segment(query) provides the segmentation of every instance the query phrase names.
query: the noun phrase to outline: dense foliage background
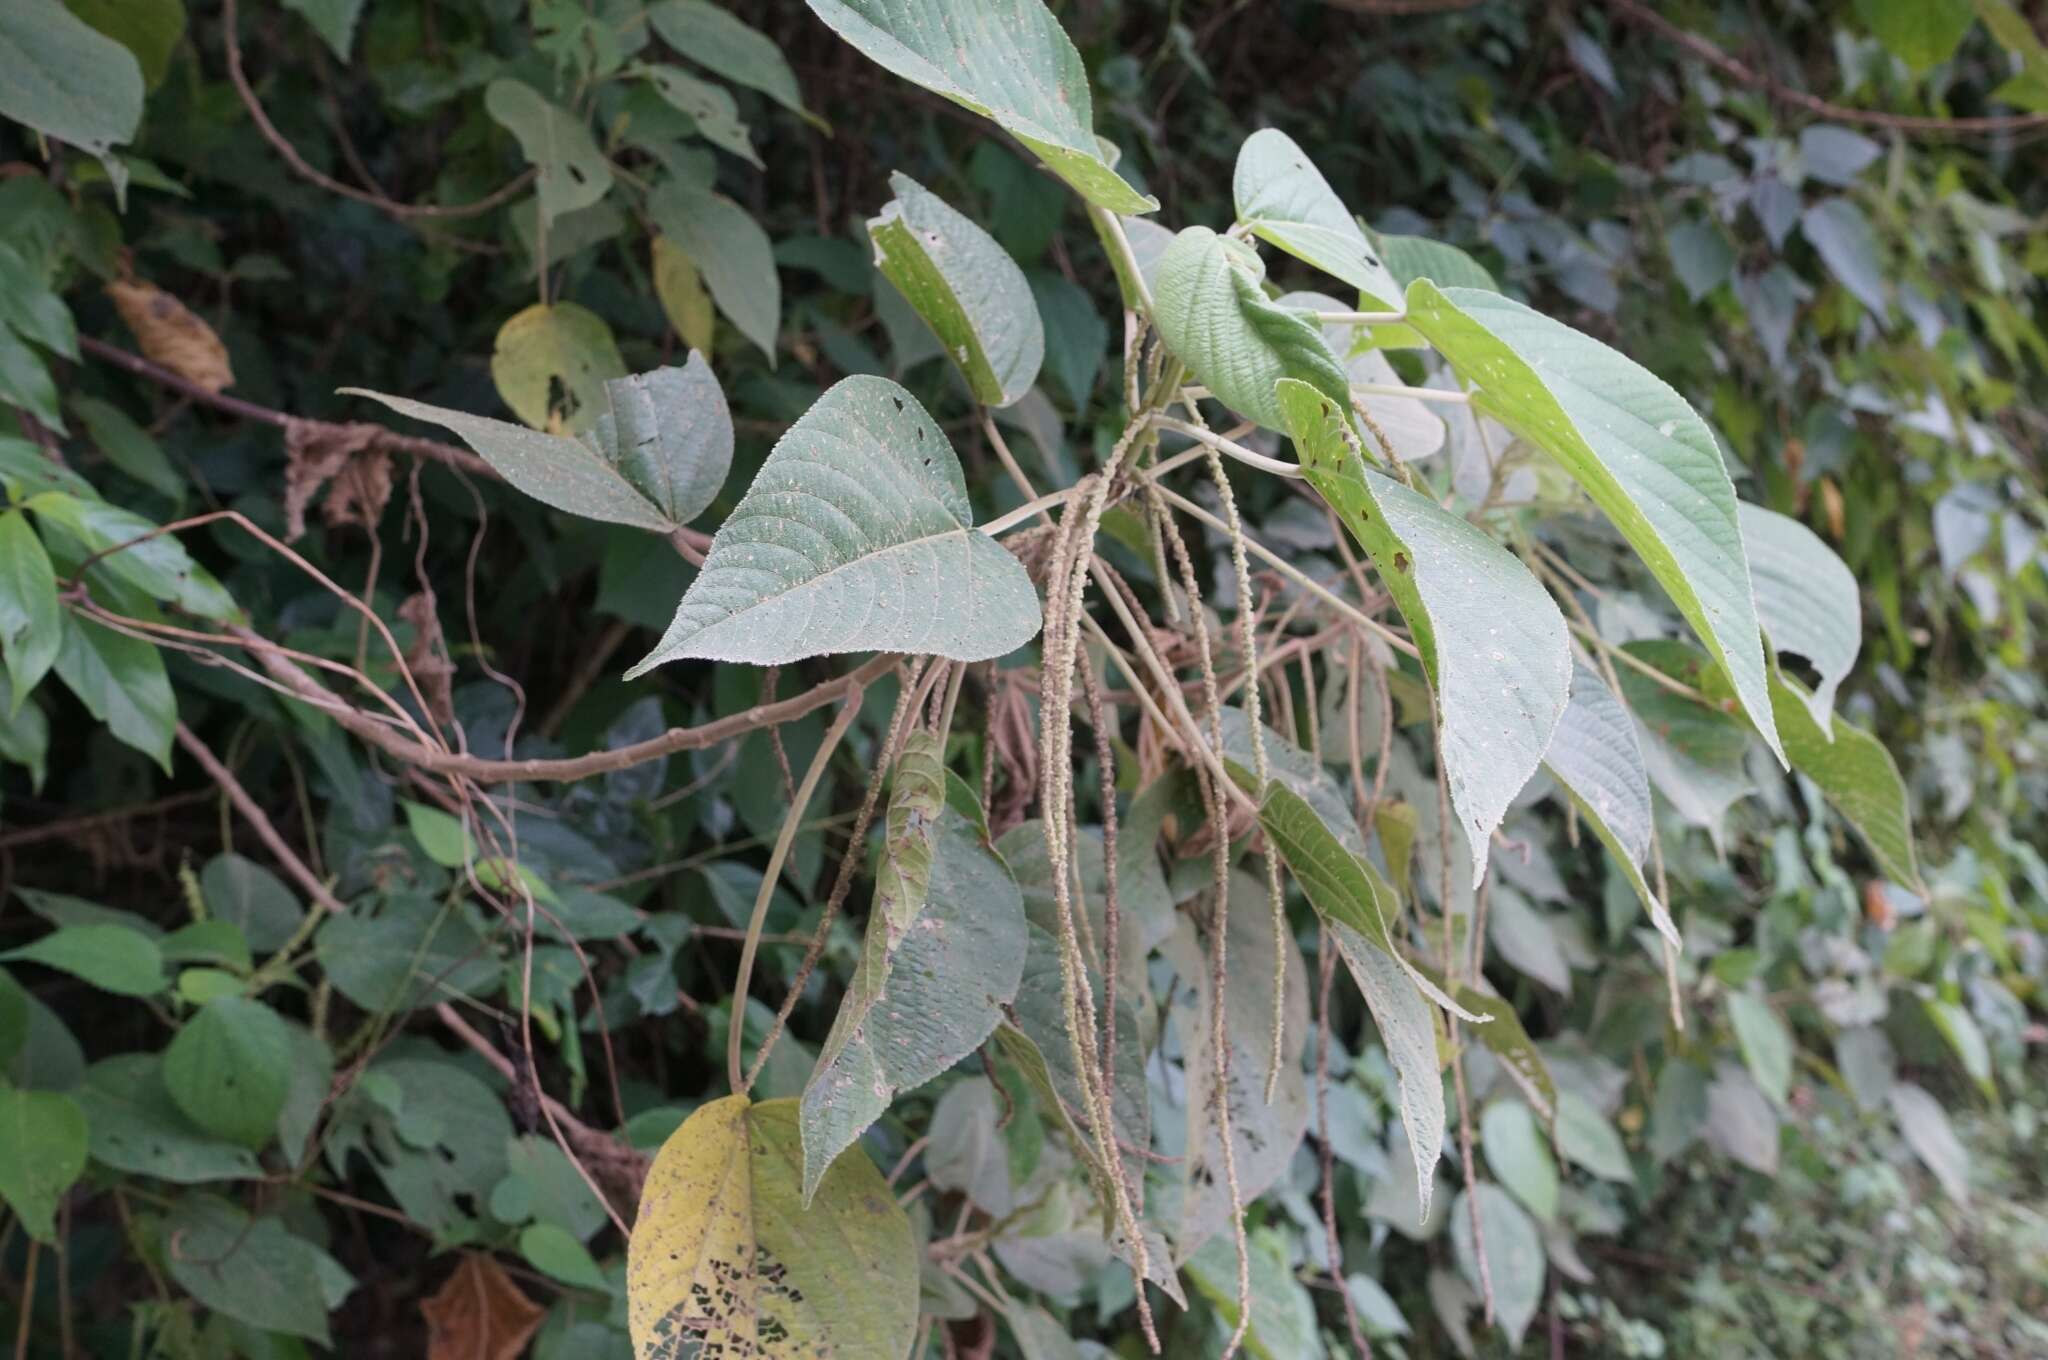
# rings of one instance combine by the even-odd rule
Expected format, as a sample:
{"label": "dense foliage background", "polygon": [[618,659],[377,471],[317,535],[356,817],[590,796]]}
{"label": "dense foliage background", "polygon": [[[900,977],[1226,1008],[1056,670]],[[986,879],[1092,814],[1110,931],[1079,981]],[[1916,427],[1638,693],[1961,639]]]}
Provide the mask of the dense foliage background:
{"label": "dense foliage background", "polygon": [[[1122,427],[1119,285],[1081,203],[989,123],[876,67],[798,4],[730,4],[781,56],[674,0],[229,0],[72,0],[71,10],[133,52],[147,94],[113,150],[48,127],[41,0],[0,15],[0,404],[0,475],[12,506],[55,491],[87,509],[48,541],[72,627],[52,680],[0,704],[0,1329],[18,1356],[421,1355],[626,1355],[623,1234],[646,1158],[694,1107],[724,1094],[733,976],[757,893],[770,905],[742,1030],[756,1050],[801,966],[897,700],[892,680],[870,686],[769,889],[763,870],[834,707],[571,781],[461,784],[286,696],[237,629],[277,640],[337,689],[353,669],[483,757],[577,757],[783,701],[852,668],[831,658],[778,669],[686,662],[622,681],[667,625],[705,544],[783,430],[840,377],[885,373],[914,391],[958,450],[984,515],[1019,505],[965,384],[875,266],[865,227],[905,173],[984,225],[1024,270],[1046,330],[1039,392],[999,417],[1034,482],[1059,489],[1097,465]],[[1676,1030],[1655,941],[1621,872],[1541,787],[1517,804],[1494,848],[1486,974],[1545,1054],[1561,1100],[1553,1139],[1476,1048],[1468,1076],[1489,1270],[1478,1270],[1455,1136],[1421,1227],[1392,1067],[1357,996],[1298,978],[1304,1013],[1330,1022],[1310,1134],[1250,1209],[1256,1354],[1427,1354],[2048,1355],[2048,1030],[2048,700],[2037,634],[2048,617],[2048,345],[2037,316],[2048,260],[2048,59],[2032,17],[2000,0],[1576,6],[1413,0],[1200,4],[1079,0],[1052,6],[1088,68],[1097,124],[1169,225],[1228,222],[1238,146],[1261,126],[1288,132],[1372,229],[1460,245],[1507,291],[1622,349],[1689,397],[1715,429],[1743,497],[1806,522],[1863,588],[1863,650],[1837,707],[1891,750],[1911,795],[1920,884],[1886,872],[1818,792],[1694,704],[1649,723],[1666,898],[1684,933]],[[1129,1270],[1113,1261],[1055,1125],[996,1049],[895,1102],[865,1142],[927,1243],[925,1354],[1143,1353]],[[677,363],[705,353],[738,431],[733,473],[696,527],[669,536],[557,513],[349,386],[545,426],[589,402],[593,380]],[[1029,656],[966,685],[948,754],[1001,835],[1037,813]],[[1258,607],[1306,660],[1278,677],[1279,725],[1348,771],[1340,701],[1361,662],[1270,573]],[[1608,639],[1657,637],[1661,604],[1597,516],[1570,514],[1540,532]],[[756,1091],[799,1093],[860,957],[865,869]],[[1582,508],[1539,457],[1496,467],[1471,419],[1449,407],[1448,451],[1420,467],[1446,493],[1513,477],[1505,507]],[[1348,582],[1331,524],[1275,482],[1239,479],[1247,524],[1304,571]],[[1161,1309],[1167,1354],[1219,1352],[1237,1309],[1227,1234],[1187,1267],[1188,1309]],[[1177,1042],[1141,1018],[1159,1144],[1187,1118]],[[1170,824],[1157,874],[1182,904],[1206,882],[1200,818]],[[1227,539],[1187,520],[1204,590],[1225,619],[1239,604]],[[1428,707],[1399,666],[1373,670],[1405,739],[1429,749]],[[0,510],[0,637],[23,627],[9,609],[31,515]],[[1119,737],[1115,772],[1130,816],[1161,754]],[[1388,782],[1426,834],[1438,814],[1413,760]],[[132,574],[98,555],[154,524],[175,529]],[[1158,584],[1139,525],[1113,559],[1143,589]],[[1081,739],[1083,821],[1102,821],[1093,745]],[[1316,967],[1316,918],[1298,901],[1290,921]],[[517,857],[476,862],[461,822]],[[167,624],[151,648],[103,615]]]}

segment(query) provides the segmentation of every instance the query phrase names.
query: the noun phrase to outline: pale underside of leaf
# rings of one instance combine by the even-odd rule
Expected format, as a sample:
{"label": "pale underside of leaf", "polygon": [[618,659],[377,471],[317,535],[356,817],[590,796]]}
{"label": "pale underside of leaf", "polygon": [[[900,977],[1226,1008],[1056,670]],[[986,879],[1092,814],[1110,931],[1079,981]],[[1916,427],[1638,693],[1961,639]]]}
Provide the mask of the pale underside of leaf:
{"label": "pale underside of leaf", "polygon": [[1474,404],[1550,454],[1576,479],[1635,549],[1730,679],[1745,711],[1780,761],[1784,759],[1770,707],[1759,626],[1732,484],[1711,431],[1684,398],[1649,372],[1606,346],[1499,294],[1468,288],[1440,289],[1423,279],[1408,289],[1408,320],[1479,390]]}
{"label": "pale underside of leaf", "polygon": [[1812,666],[1819,680],[1805,701],[1815,724],[1828,733],[1837,689],[1854,665],[1861,645],[1861,602],[1857,582],[1847,566],[1809,527],[1787,516],[1746,502],[1739,505],[1740,526],[1751,570],[1758,613],[1771,648],[1801,657]]}
{"label": "pale underside of leaf", "polygon": [[1021,564],[974,526],[958,459],[935,423],[911,395],[887,379],[853,376],[832,387],[778,442],[749,491],[718,532],[704,565],[657,648],[625,674],[630,679],[668,661],[686,657],[774,665],[818,655],[873,649],[939,655],[958,660],[984,660],[1005,654],[1033,637],[1042,622],[1037,594]]}
{"label": "pale underside of leaf", "polygon": [[1439,745],[1450,796],[1472,852],[1474,882],[1483,876],[1490,841],[1508,806],[1538,767],[1568,703],[1570,675],[1569,637],[1556,603],[1524,565],[1480,529],[1367,466],[1345,437],[1344,412],[1305,384],[1283,379],[1277,392],[1307,478],[1365,549],[1409,626],[1434,686],[1440,721]]}
{"label": "pale underside of leaf", "polygon": [[937,0],[808,0],[812,10],[843,39],[891,72],[991,119],[1041,156],[1049,167],[1090,201],[1116,214],[1150,212],[1159,205],[1118,176],[1102,153],[1092,128],[1092,105],[1086,71],[1073,44],[1041,0],[981,0],[971,5]]}
{"label": "pale underside of leaf", "polygon": [[1358,223],[1302,148],[1283,132],[1269,127],[1253,133],[1241,146],[1234,171],[1233,188],[1237,216],[1264,240],[1359,289],[1367,307],[1382,309],[1399,306],[1402,293]]}
{"label": "pale underside of leaf", "polygon": [[977,400],[992,406],[1011,406],[1029,393],[1044,360],[1044,330],[1030,287],[1012,257],[976,223],[903,174],[890,176],[895,198],[866,226],[875,249],[875,264],[939,337],[947,353],[961,369]]}
{"label": "pale underside of leaf", "polygon": [[1671,916],[1643,876],[1653,824],[1648,776],[1631,716],[1597,673],[1581,661],[1575,665],[1569,703],[1545,755],[1545,766],[1566,790],[1613,855],[1658,930],[1673,949],[1682,949],[1682,941]]}

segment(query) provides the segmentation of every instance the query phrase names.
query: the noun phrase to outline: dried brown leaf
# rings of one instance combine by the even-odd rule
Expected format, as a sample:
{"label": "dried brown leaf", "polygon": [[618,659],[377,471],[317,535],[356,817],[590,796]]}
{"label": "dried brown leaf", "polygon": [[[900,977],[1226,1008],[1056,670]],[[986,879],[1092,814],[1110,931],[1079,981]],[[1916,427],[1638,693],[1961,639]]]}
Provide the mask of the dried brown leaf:
{"label": "dried brown leaf", "polygon": [[[456,668],[448,652],[443,631],[439,622],[435,597],[431,591],[421,591],[406,598],[397,609],[398,618],[414,627],[415,634],[403,657],[418,686],[432,716],[443,725],[453,725],[452,683]],[[331,510],[336,497],[330,494],[328,505]]]}
{"label": "dried brown leaf", "polygon": [[373,531],[393,490],[390,456],[384,444],[389,434],[382,427],[365,423],[341,424],[292,418],[286,425],[287,464],[285,495],[287,541],[295,541],[304,534],[306,511],[322,488],[332,483],[323,505],[323,517],[329,525],[357,525]]}
{"label": "dried brown leaf", "polygon": [[545,1316],[545,1309],[524,1296],[491,1257],[465,1252],[454,1272],[435,1295],[420,1304],[429,1328],[428,1360],[516,1360]]}
{"label": "dried brown leaf", "polygon": [[173,296],[145,281],[117,280],[107,284],[106,290],[147,357],[199,387],[217,394],[235,381],[226,347],[211,327]]}

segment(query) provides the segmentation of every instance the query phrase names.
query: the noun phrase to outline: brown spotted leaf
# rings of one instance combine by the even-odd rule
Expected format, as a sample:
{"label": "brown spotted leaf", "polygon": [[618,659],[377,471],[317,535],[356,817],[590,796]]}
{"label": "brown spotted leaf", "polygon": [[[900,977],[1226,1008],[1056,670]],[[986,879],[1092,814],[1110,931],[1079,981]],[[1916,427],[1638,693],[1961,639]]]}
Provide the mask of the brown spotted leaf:
{"label": "brown spotted leaf", "polygon": [[106,285],[106,291],[147,357],[199,387],[216,394],[234,383],[234,376],[225,345],[211,327],[174,297],[145,281],[117,280]]}

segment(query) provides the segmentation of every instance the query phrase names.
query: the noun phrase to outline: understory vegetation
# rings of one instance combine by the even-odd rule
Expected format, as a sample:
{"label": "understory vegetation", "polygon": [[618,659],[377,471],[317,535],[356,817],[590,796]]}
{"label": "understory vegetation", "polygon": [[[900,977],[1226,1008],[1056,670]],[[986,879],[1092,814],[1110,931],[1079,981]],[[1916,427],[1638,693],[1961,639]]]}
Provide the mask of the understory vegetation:
{"label": "understory vegetation", "polygon": [[2039,15],[2013,0],[1538,5],[1462,0],[4,0],[0,12],[0,1340],[17,1360],[607,1357],[2048,1356],[2048,478],[2047,53]]}

